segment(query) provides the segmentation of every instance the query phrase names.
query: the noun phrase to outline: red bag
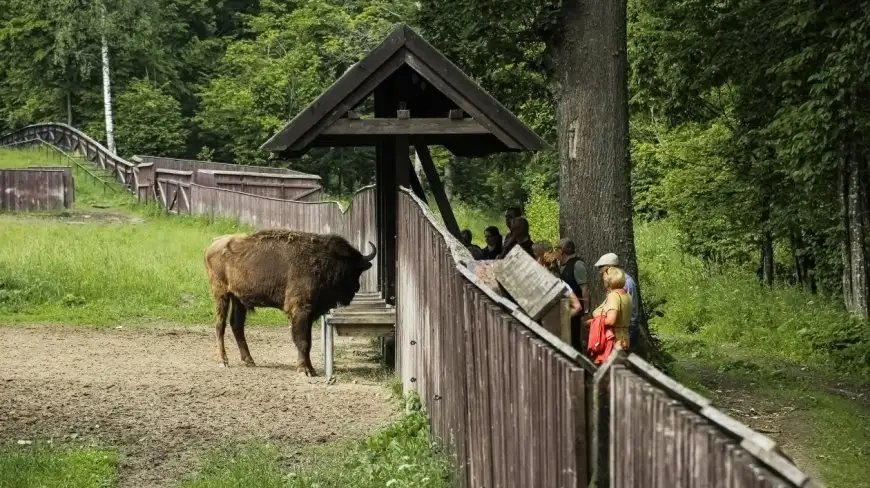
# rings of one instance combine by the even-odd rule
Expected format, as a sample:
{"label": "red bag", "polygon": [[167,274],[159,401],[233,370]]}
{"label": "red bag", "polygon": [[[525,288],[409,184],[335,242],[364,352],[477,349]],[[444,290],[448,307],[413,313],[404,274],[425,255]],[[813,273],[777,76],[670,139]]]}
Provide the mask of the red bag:
{"label": "red bag", "polygon": [[606,328],[605,321],[606,313],[603,313],[598,316],[591,319],[589,323],[590,330],[589,331],[587,346],[587,351],[594,364],[601,364],[607,359],[612,352],[615,344],[615,335],[613,331]]}

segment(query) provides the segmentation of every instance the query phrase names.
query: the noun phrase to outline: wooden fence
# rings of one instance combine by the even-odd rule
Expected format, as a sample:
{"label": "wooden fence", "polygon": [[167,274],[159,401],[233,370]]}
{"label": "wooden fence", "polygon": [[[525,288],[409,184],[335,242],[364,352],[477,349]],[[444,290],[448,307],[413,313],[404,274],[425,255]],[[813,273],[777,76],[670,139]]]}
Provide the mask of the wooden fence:
{"label": "wooden fence", "polygon": [[776,443],[711,407],[708,402],[633,355],[616,355],[601,368],[596,368],[581,354],[536,323],[480,281],[466,267],[473,257],[449,234],[410,190],[402,189],[399,200],[396,366],[405,391],[417,390],[430,415],[433,433],[453,455],[461,487],[584,487],[593,481],[597,487],[790,487],[811,486],[807,477],[777,450]]}
{"label": "wooden fence", "polygon": [[13,169],[0,169],[0,211],[30,212],[70,208],[74,202],[74,193],[73,176],[69,167],[41,167],[37,168]]}
{"label": "wooden fence", "polygon": [[286,200],[307,201],[319,201],[322,193],[319,176],[307,174],[287,169],[241,165],[214,162],[146,156],[133,156],[141,175],[144,191],[138,198],[147,201],[153,199],[169,211],[185,213],[190,211],[190,193],[192,184],[219,188]]}
{"label": "wooden fence", "polygon": [[[207,215],[211,217],[231,217],[257,228],[282,227],[305,231],[323,233],[335,233],[343,236],[363,253],[369,252],[368,242],[377,243],[377,235],[375,227],[375,195],[374,186],[364,187],[355,193],[347,209],[342,209],[338,203],[329,201],[313,202],[290,201],[248,194],[230,190],[191,184],[190,191],[190,210],[192,214]],[[361,275],[361,292],[377,291],[377,263],[380,258],[379,253],[373,262],[373,269]]]}
{"label": "wooden fence", "polygon": [[812,481],[781,453],[774,441],[752,430],[711,406],[710,402],[666,376],[636,356],[620,354],[601,367],[594,380],[596,421],[598,465],[610,467],[603,471],[597,486],[629,486],[671,487],[690,486],[718,488],[735,487],[791,487],[814,486]]}

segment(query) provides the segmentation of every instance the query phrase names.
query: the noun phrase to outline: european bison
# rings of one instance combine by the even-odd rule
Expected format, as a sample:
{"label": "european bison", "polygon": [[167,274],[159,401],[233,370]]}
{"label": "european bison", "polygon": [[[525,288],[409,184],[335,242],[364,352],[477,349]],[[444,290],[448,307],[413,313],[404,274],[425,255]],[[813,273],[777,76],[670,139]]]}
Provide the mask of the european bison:
{"label": "european bison", "polygon": [[288,317],[298,355],[297,368],[308,376],[317,376],[310,357],[312,323],[337,304],[348,305],[360,288],[359,281],[361,273],[371,268],[377,249],[370,241],[372,252],[364,256],[341,236],[331,234],[327,235],[281,229],[266,229],[249,235],[243,234],[224,235],[215,239],[205,252],[205,263],[215,304],[218,357],[223,367],[229,366],[224,344],[224,334],[228,310],[232,304],[230,322],[243,362],[250,367],[254,365],[244,337],[245,315],[256,307],[280,308]]}

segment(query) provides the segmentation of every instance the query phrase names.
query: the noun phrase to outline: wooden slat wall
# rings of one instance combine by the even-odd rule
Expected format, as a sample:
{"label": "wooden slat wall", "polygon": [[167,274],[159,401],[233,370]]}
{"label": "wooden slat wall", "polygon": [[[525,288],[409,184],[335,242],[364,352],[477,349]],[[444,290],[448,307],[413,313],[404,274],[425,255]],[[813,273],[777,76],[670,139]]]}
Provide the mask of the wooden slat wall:
{"label": "wooden slat wall", "polygon": [[155,166],[166,169],[195,172],[199,169],[205,169],[223,171],[237,171],[257,173],[269,173],[289,175],[295,175],[314,176],[285,168],[280,168],[264,166],[256,166],[195,160],[172,158],[144,155],[138,155],[134,157],[144,162],[156,164]]}
{"label": "wooden slat wall", "polygon": [[401,375],[405,391],[417,390],[430,415],[434,435],[447,445],[455,457],[461,487],[522,487],[585,486],[587,481],[585,371],[539,339],[515,318],[509,315],[466,274],[458,268],[451,249],[441,232],[408,193],[403,191],[399,198],[399,225],[397,303],[397,372]]}
{"label": "wooden slat wall", "polygon": [[70,168],[34,168],[32,169],[10,169],[0,170],[0,211],[23,212],[55,210],[72,207],[74,199],[73,181]]}
{"label": "wooden slat wall", "polygon": [[[335,233],[343,236],[363,253],[369,253],[369,241],[376,244],[375,219],[375,194],[373,186],[363,188],[355,194],[349,207],[344,212],[336,202],[307,202],[283,200],[238,192],[229,190],[190,184],[190,213],[210,216],[235,218],[256,228],[281,227],[310,232],[323,233]],[[372,270],[361,275],[361,291],[372,292],[377,290],[377,260],[381,258],[379,253],[375,258]]]}
{"label": "wooden slat wall", "polygon": [[684,405],[621,365],[615,364],[609,374],[610,394],[610,444],[611,486],[683,487],[700,486],[713,488],[742,487],[788,487],[796,486],[767,468],[745,450],[732,438],[707,419],[691,411]]}

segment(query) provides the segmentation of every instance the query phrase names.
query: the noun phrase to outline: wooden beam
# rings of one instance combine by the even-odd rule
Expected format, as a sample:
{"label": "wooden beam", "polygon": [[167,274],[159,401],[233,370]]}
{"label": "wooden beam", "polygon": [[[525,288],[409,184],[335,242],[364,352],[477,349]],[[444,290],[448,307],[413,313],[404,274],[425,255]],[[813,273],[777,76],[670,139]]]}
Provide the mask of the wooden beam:
{"label": "wooden beam", "polygon": [[429,150],[427,146],[417,141],[414,146],[419,157],[431,189],[446,227],[449,232],[461,241],[460,230],[447,197],[443,186],[436,169]]}
{"label": "wooden beam", "polygon": [[355,120],[347,118],[337,120],[329,127],[324,130],[320,135],[339,136],[361,136],[405,135],[409,136],[418,135],[477,135],[492,134],[489,130],[473,119],[426,118],[408,119],[397,118],[393,119],[367,119]]}
{"label": "wooden beam", "polygon": [[449,111],[448,118],[452,120],[456,120],[463,119],[464,117],[464,111],[461,109],[452,109],[450,110]]}

